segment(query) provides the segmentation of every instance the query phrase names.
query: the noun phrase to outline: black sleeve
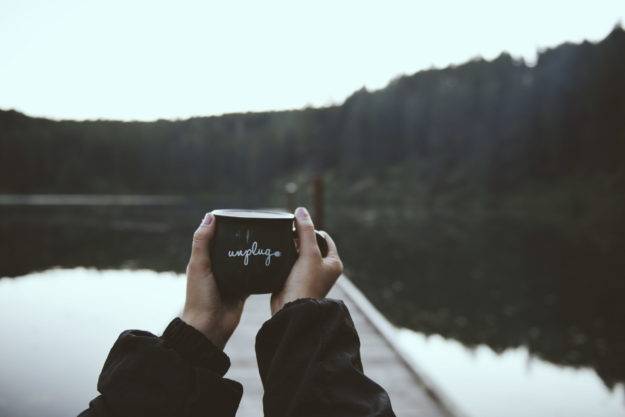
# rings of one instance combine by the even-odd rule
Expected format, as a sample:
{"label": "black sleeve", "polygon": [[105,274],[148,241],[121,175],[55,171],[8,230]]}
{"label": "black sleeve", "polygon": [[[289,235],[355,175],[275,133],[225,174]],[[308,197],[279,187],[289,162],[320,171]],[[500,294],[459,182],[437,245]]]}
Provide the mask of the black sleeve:
{"label": "black sleeve", "polygon": [[228,357],[197,330],[177,318],[168,325],[161,338],[148,332],[135,330],[126,331],[121,334],[108,355],[98,381],[98,390],[101,394],[90,402],[89,407],[78,417],[175,416],[209,416],[214,417],[235,416],[242,394],[242,386],[237,382],[223,378],[230,365]]}
{"label": "black sleeve", "polygon": [[265,392],[263,402],[266,417],[303,417],[312,416],[371,417],[394,416],[389,397],[383,388],[363,374],[360,356],[360,341],[346,306],[340,301],[328,299],[319,300],[301,299],[286,305],[261,327],[256,340],[256,350],[259,369]]}

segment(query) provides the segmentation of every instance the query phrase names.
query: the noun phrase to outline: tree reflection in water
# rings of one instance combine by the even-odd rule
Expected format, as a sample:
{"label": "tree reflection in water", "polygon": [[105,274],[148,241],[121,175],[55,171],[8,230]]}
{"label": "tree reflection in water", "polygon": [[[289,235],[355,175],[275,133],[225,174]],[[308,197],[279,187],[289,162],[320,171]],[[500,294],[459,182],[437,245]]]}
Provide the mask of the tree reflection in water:
{"label": "tree reflection in water", "polygon": [[[335,237],[346,265],[346,272],[387,316],[397,324],[428,334],[440,334],[460,341],[467,346],[486,344],[499,352],[511,347],[526,346],[532,354],[554,363],[569,366],[592,366],[608,387],[625,380],[625,286],[624,236],[616,234],[613,240],[597,240],[593,234],[572,234],[567,229],[546,221],[501,215],[468,216],[466,221],[442,216],[417,217],[409,209],[387,208],[358,212],[346,208],[329,211],[328,229]],[[204,210],[198,207],[14,207],[0,207],[0,276],[16,276],[52,267],[147,268],[159,271],[183,271],[187,258],[191,235]]]}

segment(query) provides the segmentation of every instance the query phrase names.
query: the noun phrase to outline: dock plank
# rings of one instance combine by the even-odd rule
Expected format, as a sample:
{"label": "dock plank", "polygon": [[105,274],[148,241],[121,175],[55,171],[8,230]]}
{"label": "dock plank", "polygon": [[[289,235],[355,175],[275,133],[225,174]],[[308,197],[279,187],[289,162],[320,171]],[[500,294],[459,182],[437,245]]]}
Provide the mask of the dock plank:
{"label": "dock plank", "polygon": [[[409,366],[398,351],[377,326],[370,310],[351,294],[353,286],[346,278],[342,277],[330,293],[329,297],[343,300],[350,311],[361,340],[361,354],[365,373],[386,389],[390,396],[394,411],[398,417],[449,417],[454,415],[448,405],[443,403],[438,392],[432,392],[433,388],[425,383],[413,368]],[[254,343],[257,331],[270,316],[269,295],[255,295],[248,298],[240,324],[225,350],[231,358],[232,366],[226,377],[240,381],[244,387],[244,393],[237,417],[262,417],[262,398],[263,392],[255,358]]]}

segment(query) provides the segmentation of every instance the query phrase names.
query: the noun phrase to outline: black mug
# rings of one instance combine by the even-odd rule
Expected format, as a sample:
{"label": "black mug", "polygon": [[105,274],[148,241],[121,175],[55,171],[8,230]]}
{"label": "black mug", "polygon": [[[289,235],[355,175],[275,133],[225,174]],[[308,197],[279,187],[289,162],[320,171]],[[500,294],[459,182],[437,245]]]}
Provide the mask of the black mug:
{"label": "black mug", "polygon": [[[210,247],[210,254],[213,271],[221,294],[225,296],[238,296],[249,294],[272,293],[280,290],[289,274],[298,256],[294,240],[294,215],[286,212],[263,210],[222,209],[212,211],[216,221],[215,232]],[[317,242],[324,257],[327,253],[327,243],[324,237],[316,231]]]}

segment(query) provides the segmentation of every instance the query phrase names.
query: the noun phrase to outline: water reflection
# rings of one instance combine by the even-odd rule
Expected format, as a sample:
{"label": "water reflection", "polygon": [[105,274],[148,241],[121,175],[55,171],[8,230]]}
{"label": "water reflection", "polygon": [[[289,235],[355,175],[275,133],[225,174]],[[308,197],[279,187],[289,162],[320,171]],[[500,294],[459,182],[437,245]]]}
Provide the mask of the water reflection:
{"label": "water reflection", "polygon": [[[377,306],[395,323],[428,334],[438,334],[461,341],[465,346],[487,345],[496,352],[524,346],[532,356],[572,368],[591,366],[609,388],[625,380],[625,282],[624,235],[615,232],[596,234],[582,228],[573,230],[548,219],[530,219],[519,216],[483,215],[464,216],[415,212],[411,207],[385,207],[363,209],[356,207],[338,207],[328,210],[327,227],[336,237],[350,277]],[[187,260],[191,234],[202,216],[205,207],[185,206],[4,206],[0,208],[0,276],[16,276],[52,267],[145,268],[157,271],[182,271]],[[229,206],[223,202],[207,207]]]}
{"label": "water reflection", "polygon": [[412,353],[423,371],[445,389],[445,393],[470,416],[487,416],[526,417],[530,416],[591,417],[613,417],[622,416],[625,402],[625,390],[621,387],[611,391],[607,390],[594,371],[587,368],[574,370],[570,368],[558,366],[536,358],[524,347],[509,349],[502,353],[497,353],[483,344],[470,349],[457,342],[437,336],[427,336],[403,328],[399,333],[399,341],[407,351]]}
{"label": "water reflection", "polygon": [[[58,417],[76,415],[97,394],[95,388],[98,375],[111,345],[121,331],[130,328],[145,329],[159,334],[171,318],[180,312],[184,295],[184,280],[177,274],[137,270],[97,270],[77,268],[73,269],[55,269],[14,279],[0,278],[0,333],[9,336],[10,343],[0,343],[0,416],[23,417]],[[498,355],[482,344],[470,351],[460,343],[437,336],[429,337],[404,329],[399,332],[399,342],[424,370],[469,416],[492,417],[507,416],[618,417],[623,413],[623,389],[608,392],[593,371],[558,367],[530,357],[526,348],[512,349]]]}
{"label": "water reflection", "polygon": [[394,210],[371,219],[341,214],[333,224],[340,225],[342,250],[348,270],[366,294],[396,323],[429,334],[438,334],[459,340],[469,347],[485,343],[498,353],[512,347],[526,346],[531,354],[557,364],[572,366],[592,366],[609,388],[625,380],[625,282],[625,259],[622,255],[622,241],[601,246],[586,236],[573,236],[551,223],[512,217],[473,217],[469,220],[441,216],[422,219]]}
{"label": "water reflection", "polygon": [[189,253],[190,237],[203,215],[203,209],[193,207],[139,206],[135,207],[115,206],[54,206],[44,207],[22,206],[0,206],[0,276],[18,276],[29,272],[57,266],[67,267],[86,266],[101,268],[147,268],[157,271],[183,271]]}
{"label": "water reflection", "polygon": [[0,416],[23,417],[56,417],[76,415],[87,407],[88,401],[96,395],[96,381],[109,350],[121,331],[130,328],[144,329],[160,334],[165,326],[181,309],[184,295],[184,281],[174,274],[148,271],[96,271],[79,268],[72,270],[53,270],[14,279],[0,279],[0,333],[4,335],[0,350]]}

